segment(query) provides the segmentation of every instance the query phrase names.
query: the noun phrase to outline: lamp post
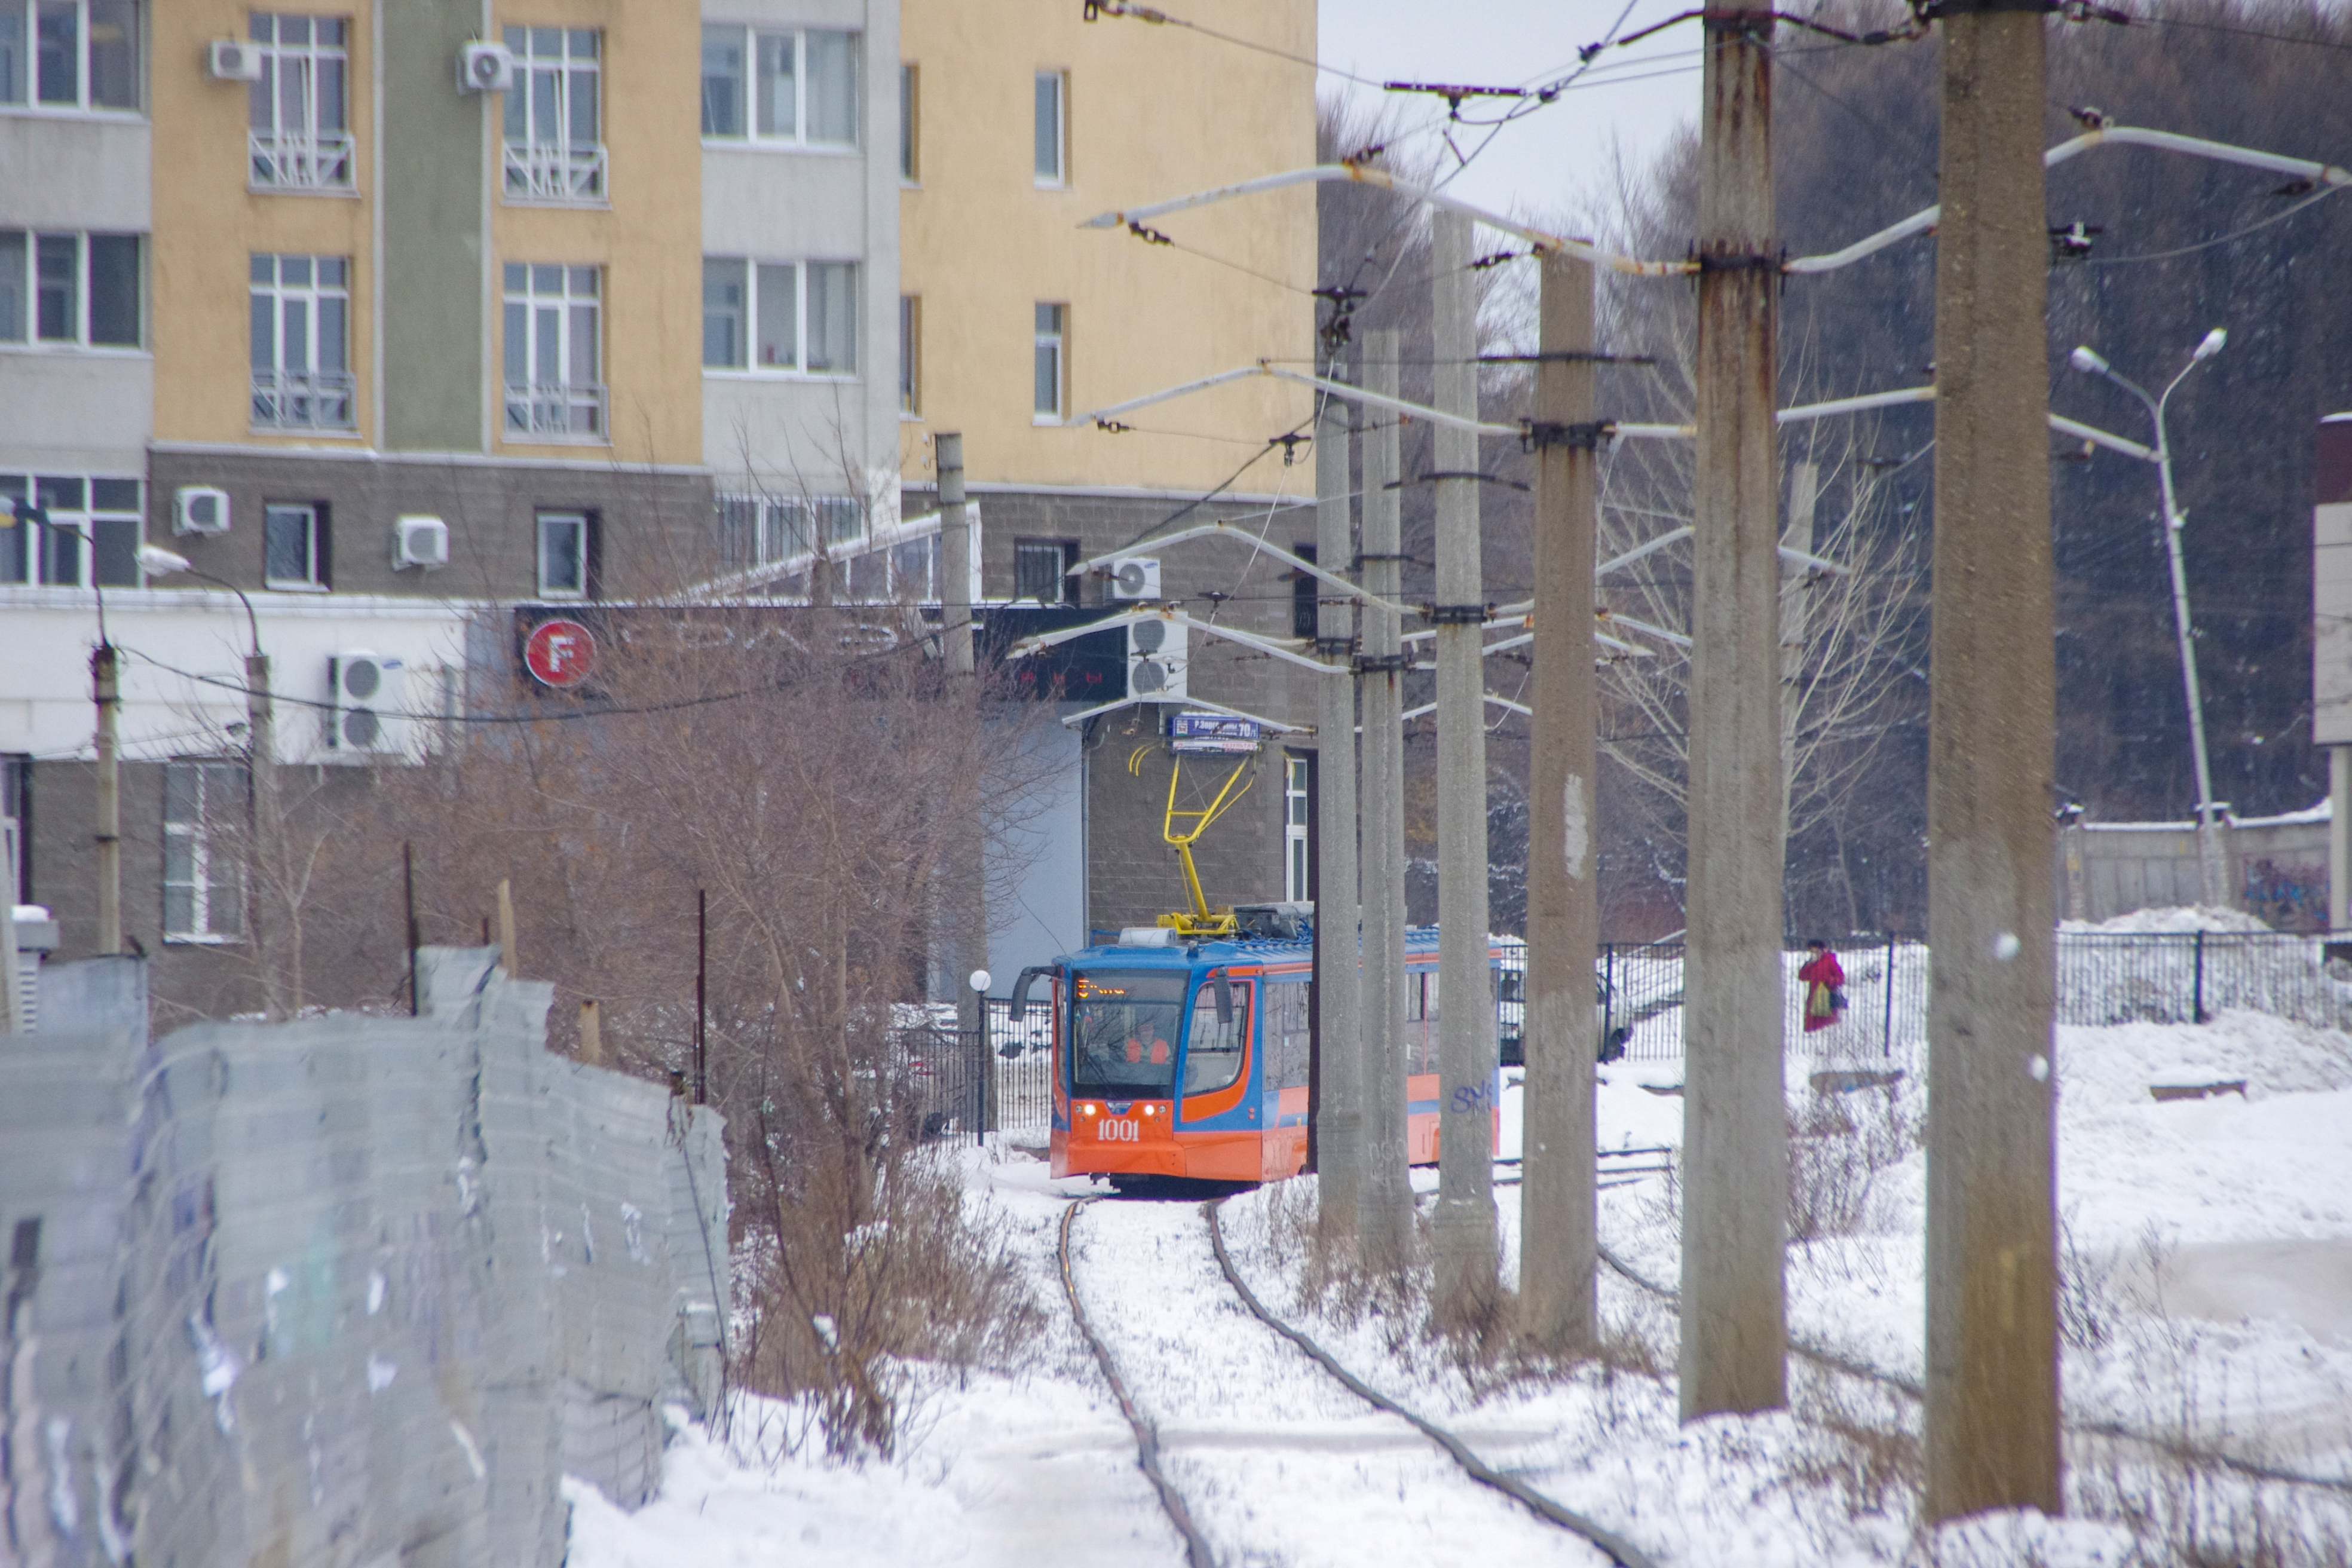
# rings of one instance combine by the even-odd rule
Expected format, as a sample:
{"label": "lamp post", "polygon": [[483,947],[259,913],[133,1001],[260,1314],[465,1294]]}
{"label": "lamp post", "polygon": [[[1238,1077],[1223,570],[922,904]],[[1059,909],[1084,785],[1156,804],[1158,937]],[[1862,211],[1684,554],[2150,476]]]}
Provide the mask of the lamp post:
{"label": "lamp post", "polygon": [[2158,470],[2177,631],[2191,739],[2199,816],[2198,836],[2201,901],[2211,907],[2235,903],[2225,894],[2225,868],[2214,812],[2208,752],[2180,539],[2186,518],[2177,502],[2165,417],[2169,397],[2195,366],[2219,353],[2228,341],[2225,329],[2214,328],[2205,335],[2180,370],[2157,396],[2114,370],[2107,361],[2087,346],[2077,346],[2069,358],[2076,371],[2103,376],[2131,393],[2149,410],[2156,429],[2156,461]]}
{"label": "lamp post", "polygon": [[[255,952],[267,955],[255,892],[262,845],[273,834],[276,804],[274,725],[270,662],[260,647],[256,611],[248,595],[233,583],[196,569],[184,557],[156,545],[142,545],[137,554],[142,570],[151,577],[181,574],[223,587],[236,596],[248,618],[249,645],[245,662],[247,715],[248,784],[247,905]],[[265,958],[262,965],[266,1005],[271,1017],[283,1016],[289,1000],[282,995],[277,968]]]}
{"label": "lamp post", "polygon": [[99,638],[90,660],[96,721],[94,742],[96,779],[93,795],[94,840],[98,874],[97,900],[98,954],[111,955],[124,952],[121,913],[118,724],[120,703],[117,653],[107,632],[102,584],[97,578],[94,537],[81,528],[51,521],[45,507],[0,496],[0,527],[13,527],[17,523],[69,534],[90,545],[91,583],[96,597]]}

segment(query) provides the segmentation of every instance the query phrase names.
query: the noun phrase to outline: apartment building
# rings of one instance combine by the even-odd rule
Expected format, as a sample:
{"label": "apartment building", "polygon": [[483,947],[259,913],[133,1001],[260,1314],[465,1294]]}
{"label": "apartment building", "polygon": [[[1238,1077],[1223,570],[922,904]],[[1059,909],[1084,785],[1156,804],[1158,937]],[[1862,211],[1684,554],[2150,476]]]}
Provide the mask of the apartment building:
{"label": "apartment building", "polygon": [[[1089,216],[1315,163],[1313,0],[1197,0],[1185,19],[1280,54],[1057,0],[901,0],[899,453],[909,519],[934,507],[933,435],[957,430],[982,524],[982,595],[1008,627],[1053,605],[1117,605],[1108,575],[1064,576],[1066,566],[1122,550],[1181,513],[1183,524],[1230,519],[1285,547],[1314,538],[1312,453],[1269,443],[1309,420],[1310,396],[1299,388],[1256,378],[1096,425],[1087,412],[1266,358],[1305,366],[1315,352],[1316,222],[1313,191],[1302,188],[1163,220],[1173,245],[1078,226]],[[1161,836],[1171,764],[1159,742],[1168,717],[1189,704],[1065,688],[1063,745],[1078,786],[1057,817],[1031,833],[1049,871],[1024,888],[1023,916],[993,958],[1000,972],[1102,929],[1146,922],[1181,902],[1181,881]],[[1304,781],[1315,678],[1227,646],[1196,638],[1189,650],[1189,698],[1276,721],[1255,761],[1251,792],[1201,844],[1202,872],[1216,902],[1304,897]],[[1160,596],[1223,624],[1276,637],[1292,636],[1297,585],[1287,569],[1226,540],[1158,549]],[[1185,780],[1223,776],[1208,759],[1192,759]]]}
{"label": "apartment building", "polygon": [[[333,0],[282,8],[218,0],[0,0],[0,494],[38,518],[0,529],[0,813],[25,828],[16,897],[56,908],[68,955],[90,950],[95,931],[88,655],[101,625],[123,654],[125,927],[157,962],[157,996],[207,1013],[251,1002],[229,976],[244,923],[233,858],[207,851],[208,823],[240,794],[244,654],[256,643],[273,658],[278,759],[361,788],[367,767],[416,761],[450,710],[509,704],[509,608],[662,593],[761,558],[810,516],[840,542],[896,514],[897,409],[879,374],[896,359],[895,8],[887,4],[696,5],[685,0]],[[380,674],[381,722],[355,742],[348,682],[363,663]],[[737,340],[714,341],[704,293],[731,269],[740,281]],[[149,581],[142,543],[174,551],[190,570]],[[733,98],[712,79],[733,38]]]}

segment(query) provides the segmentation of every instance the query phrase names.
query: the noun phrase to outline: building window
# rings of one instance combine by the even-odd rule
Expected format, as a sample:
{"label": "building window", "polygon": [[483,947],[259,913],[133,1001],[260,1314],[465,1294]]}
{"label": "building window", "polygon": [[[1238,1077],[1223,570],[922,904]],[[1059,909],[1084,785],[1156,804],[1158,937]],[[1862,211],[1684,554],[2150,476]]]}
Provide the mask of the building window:
{"label": "building window", "polygon": [[862,34],[821,30],[767,30],[709,25],[703,30],[702,134],[708,138],[744,139],[758,142],[853,148],[858,144]]}
{"label": "building window", "polygon": [[1293,756],[1286,759],[1284,833],[1285,897],[1287,901],[1304,901],[1309,898],[1308,825],[1312,788],[1311,763],[1307,758]]}
{"label": "building window", "polygon": [[0,342],[34,342],[61,347],[139,348],[142,341],[142,273],[140,236],[131,235],[44,233],[0,229]]}
{"label": "building window", "polygon": [[819,539],[828,547],[856,542],[866,532],[866,509],[855,497],[774,497],[746,495],[721,495],[718,504],[719,546],[723,568],[739,572],[771,564],[804,561],[814,553]]}
{"label": "building window", "polygon": [[537,519],[538,550],[538,593],[544,599],[575,599],[590,596],[592,553],[592,529],[590,517],[582,512],[541,512]]}
{"label": "building window", "polygon": [[508,434],[553,441],[604,441],[606,437],[605,389],[601,381],[601,278],[597,267],[509,263],[504,268],[504,359]]}
{"label": "building window", "polygon": [[515,82],[504,94],[504,191],[509,201],[602,205],[607,198],[605,150],[601,142],[601,35],[595,28],[515,27],[505,29],[505,43],[516,60]]}
{"label": "building window", "polygon": [[164,768],[163,900],[164,940],[169,942],[231,942],[243,937],[242,881],[237,837],[249,796],[246,765],[232,762],[171,762]]}
{"label": "building window", "polygon": [[704,267],[704,363],[706,367],[778,374],[850,375],[856,371],[857,264],[824,262],[758,262],[738,258],[706,258]]}
{"label": "building window", "polygon": [[0,0],[0,104],[60,110],[136,110],[139,106],[139,6],[136,0]]}
{"label": "building window", "polygon": [[898,342],[900,409],[903,415],[919,416],[920,412],[920,346],[921,304],[919,297],[901,295],[899,301]]}
{"label": "building window", "polygon": [[1078,555],[1076,542],[1055,540],[1016,540],[1014,543],[1014,600],[1019,601],[1034,600],[1040,605],[1051,606],[1069,603],[1073,580],[1066,574]]}
{"label": "building window", "polygon": [[1066,120],[1067,76],[1061,72],[1037,72],[1035,79],[1034,110],[1034,179],[1040,186],[1061,186],[1067,184],[1067,148]]}
{"label": "building window", "polygon": [[349,366],[349,263],[342,258],[255,254],[250,259],[249,305],[253,424],[256,428],[352,430],[355,426],[355,382]]}
{"label": "building window", "polygon": [[1034,309],[1034,374],[1033,406],[1035,423],[1058,423],[1065,416],[1066,383],[1066,306],[1056,303],[1038,303]]}
{"label": "building window", "polygon": [[264,509],[264,584],[272,589],[294,591],[322,591],[328,587],[326,507],[317,504],[268,503]]}
{"label": "building window", "polygon": [[140,586],[142,581],[137,553],[143,538],[143,484],[137,479],[0,474],[0,498],[21,509],[37,509],[13,527],[0,529],[0,584],[80,586],[93,582],[101,586]]}
{"label": "building window", "polygon": [[900,72],[899,158],[902,181],[911,184],[919,180],[919,68],[913,64],[903,64]]}
{"label": "building window", "polygon": [[347,95],[347,23],[339,18],[255,14],[250,17],[250,37],[261,47],[262,76],[249,86],[249,181],[255,189],[350,191],[354,182],[355,148],[349,126]]}
{"label": "building window", "polygon": [[[1318,621],[1319,581],[1307,573],[1293,571],[1292,575],[1292,590],[1293,637],[1314,640],[1319,634]],[[1316,545],[1310,542],[1292,545],[1292,553],[1309,563],[1317,561]]]}

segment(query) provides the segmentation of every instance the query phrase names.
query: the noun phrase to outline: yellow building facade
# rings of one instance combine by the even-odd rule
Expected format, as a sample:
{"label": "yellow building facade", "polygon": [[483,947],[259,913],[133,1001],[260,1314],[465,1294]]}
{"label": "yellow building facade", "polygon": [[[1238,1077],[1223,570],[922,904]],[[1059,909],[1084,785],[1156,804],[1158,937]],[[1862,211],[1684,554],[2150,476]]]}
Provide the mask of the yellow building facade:
{"label": "yellow building facade", "polygon": [[[932,432],[961,430],[971,479],[982,483],[1205,490],[1224,481],[1255,447],[1309,416],[1305,392],[1268,381],[1242,383],[1134,416],[1132,432],[1111,436],[1077,420],[1087,411],[1267,357],[1304,365],[1313,354],[1316,219],[1312,188],[1295,189],[1181,215],[1160,226],[1188,249],[1151,245],[1126,232],[1079,228],[1089,216],[1315,162],[1313,69],[1192,31],[1106,15],[1090,23],[1071,0],[1009,0],[981,6],[947,0],[904,0],[901,50],[913,85],[914,158],[901,199],[901,294],[915,300],[914,415],[905,426],[901,462],[908,483],[926,482]],[[1201,0],[1186,17],[1306,60],[1316,53],[1313,0]],[[1052,413],[1039,408],[1040,305],[1061,308],[1062,387]],[[1270,474],[1253,468],[1242,489],[1273,489]],[[1061,124],[1042,124],[1058,96]]]}

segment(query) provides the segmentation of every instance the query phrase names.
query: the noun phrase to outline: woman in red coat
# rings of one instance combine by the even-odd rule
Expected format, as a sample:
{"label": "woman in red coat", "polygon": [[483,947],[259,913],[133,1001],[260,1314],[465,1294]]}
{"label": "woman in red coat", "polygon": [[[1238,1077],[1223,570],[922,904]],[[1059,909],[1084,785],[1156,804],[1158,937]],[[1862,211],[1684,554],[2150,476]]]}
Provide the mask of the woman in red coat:
{"label": "woman in red coat", "polygon": [[1804,987],[1804,1027],[1807,1033],[1827,1027],[1837,1021],[1844,1003],[1842,988],[1846,976],[1837,958],[1818,937],[1808,942],[1809,960],[1798,972],[1798,977]]}

